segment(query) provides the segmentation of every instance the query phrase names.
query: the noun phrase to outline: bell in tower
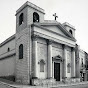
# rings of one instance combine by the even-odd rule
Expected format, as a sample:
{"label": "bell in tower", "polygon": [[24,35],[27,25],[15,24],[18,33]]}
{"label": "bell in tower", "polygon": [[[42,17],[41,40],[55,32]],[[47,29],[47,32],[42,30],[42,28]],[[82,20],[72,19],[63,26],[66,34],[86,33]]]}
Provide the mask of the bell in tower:
{"label": "bell in tower", "polygon": [[33,14],[33,22],[39,22],[39,14],[35,12]]}

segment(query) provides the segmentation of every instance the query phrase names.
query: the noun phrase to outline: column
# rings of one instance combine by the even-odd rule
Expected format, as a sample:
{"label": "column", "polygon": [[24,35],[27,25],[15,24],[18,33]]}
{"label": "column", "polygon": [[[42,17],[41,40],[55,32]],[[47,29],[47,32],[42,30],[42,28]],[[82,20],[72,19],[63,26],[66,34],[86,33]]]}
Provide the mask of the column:
{"label": "column", "polygon": [[[76,60],[75,65],[76,67],[75,70],[76,68],[75,72],[76,70],[75,74],[77,78],[80,78],[80,61],[78,56],[76,54]],[[76,53],[77,53],[77,52],[76,51]]]}
{"label": "column", "polygon": [[77,78],[80,78],[80,65],[79,52],[79,47],[80,46],[76,45],[75,52],[75,62],[76,60],[75,65],[76,69],[75,67],[76,70],[74,71],[76,71],[75,74]]}
{"label": "column", "polygon": [[33,71],[34,77],[38,77],[38,73],[37,62],[37,36],[33,36],[33,63],[34,67],[33,65],[34,69],[34,73]]}
{"label": "column", "polygon": [[66,47],[67,46],[63,45],[63,57],[64,55],[63,60],[64,61],[63,64],[64,69],[63,67],[63,74],[65,78],[66,76],[66,70],[67,72],[66,68],[67,70],[66,61],[66,56],[67,58],[66,53]]}
{"label": "column", "polygon": [[71,76],[74,77],[75,77],[75,50],[76,49],[72,48],[72,53],[71,66]]}
{"label": "column", "polygon": [[52,78],[52,41],[49,40],[48,43],[48,78]]}

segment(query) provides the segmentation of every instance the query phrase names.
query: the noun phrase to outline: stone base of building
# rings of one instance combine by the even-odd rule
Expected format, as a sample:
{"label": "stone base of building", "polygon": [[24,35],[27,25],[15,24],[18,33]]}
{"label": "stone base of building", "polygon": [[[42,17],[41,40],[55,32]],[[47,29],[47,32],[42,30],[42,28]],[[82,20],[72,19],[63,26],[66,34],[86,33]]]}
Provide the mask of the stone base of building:
{"label": "stone base of building", "polygon": [[[39,85],[43,85],[41,86],[46,85],[52,85],[53,83],[53,85],[57,83],[55,79],[51,78],[49,79],[32,79],[32,85],[37,85],[35,86]],[[64,78],[63,80],[62,78],[62,83],[76,83],[80,82],[80,78]],[[59,81],[58,82],[59,84]]]}
{"label": "stone base of building", "polygon": [[44,85],[55,84],[56,82],[56,80],[52,78],[48,79],[32,79],[32,85]]}
{"label": "stone base of building", "polygon": [[80,82],[80,78],[76,78],[72,77],[73,78],[64,78],[63,77],[62,82],[67,83],[75,83]]}

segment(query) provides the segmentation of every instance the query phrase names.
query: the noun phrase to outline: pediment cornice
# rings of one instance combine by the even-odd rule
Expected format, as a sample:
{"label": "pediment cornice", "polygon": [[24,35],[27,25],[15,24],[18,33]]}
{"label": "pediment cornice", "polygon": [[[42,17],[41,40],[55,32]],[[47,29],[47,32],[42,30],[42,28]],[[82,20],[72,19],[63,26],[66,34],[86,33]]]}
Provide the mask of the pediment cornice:
{"label": "pediment cornice", "polygon": [[[62,35],[61,34],[48,29],[49,28],[45,28],[45,27],[35,23],[31,25],[33,26],[31,27],[35,26],[46,30],[55,34],[60,36],[71,40],[75,42],[76,42],[76,39],[75,38],[71,36],[72,37],[68,36],[70,37]],[[56,24],[56,26],[57,26],[57,25]]]}

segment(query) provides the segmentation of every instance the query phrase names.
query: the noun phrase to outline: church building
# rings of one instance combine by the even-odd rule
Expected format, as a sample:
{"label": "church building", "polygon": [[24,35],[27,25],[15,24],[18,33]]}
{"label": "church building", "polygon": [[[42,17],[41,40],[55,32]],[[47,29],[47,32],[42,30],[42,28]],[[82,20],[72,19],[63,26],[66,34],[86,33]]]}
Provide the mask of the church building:
{"label": "church building", "polygon": [[66,22],[62,24],[61,23],[56,21],[56,19],[54,20],[44,20],[44,17],[45,13],[43,9],[27,1],[27,2],[20,7],[16,12],[16,33],[10,37],[0,44],[0,77],[5,76],[13,76],[15,77],[15,81],[21,83],[26,84],[30,84],[31,80],[37,81],[40,80],[49,80],[62,81],[68,79],[72,79],[76,77],[75,52],[76,41],[75,36],[75,29],[73,26]]}

